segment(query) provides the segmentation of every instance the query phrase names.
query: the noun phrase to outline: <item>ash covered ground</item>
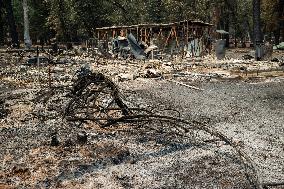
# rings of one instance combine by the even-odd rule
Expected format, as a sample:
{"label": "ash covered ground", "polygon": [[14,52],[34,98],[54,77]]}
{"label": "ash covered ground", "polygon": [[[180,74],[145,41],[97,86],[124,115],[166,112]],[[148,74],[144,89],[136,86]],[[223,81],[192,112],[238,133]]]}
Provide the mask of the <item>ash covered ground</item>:
{"label": "ash covered ground", "polygon": [[[62,58],[64,63],[53,66],[43,65],[39,67],[23,65],[17,54],[5,54],[1,59],[0,142],[0,188],[227,188],[256,188],[260,186],[276,188],[263,183],[282,183],[284,176],[284,137],[283,133],[284,113],[283,105],[284,97],[283,67],[281,62],[264,61],[259,63],[244,60],[232,59],[218,61],[208,58],[187,61],[183,60],[138,62],[132,61],[98,59],[89,55],[74,56],[66,55]],[[108,76],[119,89],[121,98],[128,107],[151,111],[158,115],[168,116],[184,120],[190,123],[183,126],[190,131],[176,131],[178,122],[155,120],[133,123],[123,123],[104,127],[91,120],[80,122],[66,120],[63,115],[70,99],[66,98],[67,91],[75,84],[73,78],[77,70],[87,65],[93,72],[100,72]],[[196,123],[215,132],[219,132],[232,141],[231,145],[201,130],[190,130]],[[256,172],[245,166],[235,148],[247,155],[250,159]],[[253,179],[258,181],[259,186],[254,185]]]}

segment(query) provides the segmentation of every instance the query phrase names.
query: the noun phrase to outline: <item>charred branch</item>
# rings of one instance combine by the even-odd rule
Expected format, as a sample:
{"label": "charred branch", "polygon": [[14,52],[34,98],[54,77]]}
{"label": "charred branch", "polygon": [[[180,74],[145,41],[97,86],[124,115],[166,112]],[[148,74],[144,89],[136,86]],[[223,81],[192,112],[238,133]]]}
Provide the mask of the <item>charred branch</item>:
{"label": "charred branch", "polygon": [[[167,133],[169,135],[178,136],[182,138],[190,138],[190,131],[197,131],[209,134],[213,138],[203,140],[203,142],[208,143],[215,141],[222,141],[233,148],[235,153],[244,169],[248,180],[252,188],[260,189],[261,187],[257,173],[252,161],[233,140],[221,133],[197,121],[188,121],[178,117],[167,116],[150,111],[141,109],[140,111],[136,108],[132,109],[126,106],[120,97],[118,87],[108,78],[100,73],[93,73],[82,69],[77,79],[74,83],[72,90],[69,94],[70,100],[65,111],[65,119],[70,122],[79,122],[80,124],[88,122],[94,122],[100,125],[101,128],[111,128],[119,129],[123,124],[124,128],[127,124],[130,128],[138,130],[142,128],[158,132],[160,130]],[[155,123],[159,122],[160,126]]]}

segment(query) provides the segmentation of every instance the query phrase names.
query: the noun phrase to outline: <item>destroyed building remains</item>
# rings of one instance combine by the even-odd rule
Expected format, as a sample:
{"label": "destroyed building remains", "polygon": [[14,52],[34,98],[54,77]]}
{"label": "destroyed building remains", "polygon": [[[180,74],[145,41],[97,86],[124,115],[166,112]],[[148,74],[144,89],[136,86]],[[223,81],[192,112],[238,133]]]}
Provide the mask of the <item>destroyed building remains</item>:
{"label": "destroyed building remains", "polygon": [[[85,6],[76,6],[71,20],[65,23],[69,28],[48,28],[54,30],[54,36],[49,36],[49,42],[40,44],[21,44],[15,49],[8,44],[0,48],[0,189],[19,188],[67,188],[104,189],[117,188],[156,189],[160,188],[175,189],[182,188],[211,189],[282,189],[284,185],[284,126],[284,54],[282,50],[283,43],[276,44],[267,43],[257,45],[262,54],[258,56],[251,40],[247,40],[248,30],[241,32],[244,36],[236,35],[236,25],[242,26],[243,21],[227,20],[230,27],[226,28],[223,19],[227,16],[206,8],[189,10],[185,7],[191,13],[178,18],[175,12],[172,17],[161,19],[151,14],[157,4],[148,7],[146,1],[139,1],[146,6],[136,13],[154,18],[138,18],[127,6],[142,7],[131,1],[124,1],[129,14],[124,13],[114,20],[100,20],[99,17],[118,17],[118,11],[109,8],[105,15],[91,8],[87,14],[90,20],[82,20],[87,16],[78,14],[94,2],[101,4],[109,1],[68,1],[74,5],[80,2]],[[190,17],[204,19],[211,24],[197,20],[179,21]],[[214,15],[207,18],[196,16],[203,11]],[[130,24],[127,26],[102,27],[117,23]],[[148,24],[158,22],[170,22],[174,20],[179,22],[160,24]],[[31,34],[38,35],[32,26]],[[85,28],[80,24],[88,24],[91,28]],[[70,23],[77,17],[79,22]],[[167,7],[169,11],[174,12],[173,8]],[[39,24],[35,28],[44,29]],[[101,9],[105,7],[93,5]],[[62,15],[67,16],[63,10]]]}
{"label": "destroyed building remains", "polygon": [[[115,49],[119,48],[119,44],[115,44],[115,40],[121,42],[123,47],[127,47],[128,45],[126,39],[130,34],[140,46],[144,49],[151,48],[145,51],[145,57],[151,51],[151,56],[148,55],[149,58],[163,58],[164,54],[174,55],[178,55],[182,57],[196,57],[204,55],[210,53],[212,44],[211,41],[212,25],[201,21],[193,20],[186,20],[184,21],[176,22],[164,24],[142,24],[127,26],[117,26],[98,28],[96,30],[97,43],[98,47],[107,51],[112,50],[113,53],[115,53]],[[131,49],[135,48],[130,44]],[[125,48],[122,50],[126,50]]]}

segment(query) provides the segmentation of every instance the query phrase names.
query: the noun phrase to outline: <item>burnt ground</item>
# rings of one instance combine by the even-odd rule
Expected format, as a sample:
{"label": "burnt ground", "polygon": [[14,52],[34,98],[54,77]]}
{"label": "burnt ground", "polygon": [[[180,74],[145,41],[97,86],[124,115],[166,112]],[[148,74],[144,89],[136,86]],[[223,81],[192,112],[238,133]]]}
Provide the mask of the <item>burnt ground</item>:
{"label": "burnt ground", "polygon": [[162,106],[180,110],[182,116],[186,119],[206,120],[207,124],[230,137],[243,143],[244,150],[252,157],[256,164],[263,180],[267,182],[283,180],[284,176],[284,162],[282,157],[284,156],[284,124],[284,110],[283,106],[284,102],[284,84],[281,79],[276,82],[268,82],[252,83],[240,81],[230,82],[213,82],[203,83],[197,86],[205,90],[199,91],[191,89],[185,87],[162,81],[145,81],[129,84],[123,87],[128,88],[135,89],[134,95],[133,99],[141,99],[141,101],[146,101],[150,104],[158,104]]}
{"label": "burnt ground", "polygon": [[[122,124],[118,127],[102,128],[95,123],[89,121],[81,125],[66,121],[61,114],[67,103],[65,98],[57,92],[47,99],[39,99],[40,95],[50,91],[45,84],[39,85],[32,77],[38,77],[33,68],[22,68],[29,71],[18,70],[17,66],[11,70],[8,65],[8,70],[2,70],[1,80],[0,123],[0,188],[213,188],[232,189],[253,188],[243,167],[238,156],[234,153],[232,148],[220,141],[210,141],[212,137],[202,132],[190,132],[186,138],[171,133],[168,128],[175,127],[174,123],[145,122],[140,125],[134,125]],[[171,82],[162,78],[151,79],[147,78],[128,79],[123,81],[114,79],[120,90],[124,101],[128,106],[152,109],[157,113],[181,118],[188,121],[197,120],[205,126],[224,134],[242,149],[253,161],[261,183],[283,182],[284,174],[284,137],[283,133],[284,113],[283,105],[284,99],[284,86],[283,77],[261,78],[261,80],[239,79],[230,80],[220,78],[206,79],[199,79],[195,77],[189,80],[183,79],[184,84],[195,86],[203,90],[197,90]],[[74,65],[68,66],[62,65],[65,71],[64,76],[73,74],[81,65]],[[80,143],[77,136],[87,132],[87,143]],[[68,82],[59,75],[57,82],[61,85]],[[110,70],[106,68],[103,72],[110,76]],[[131,67],[124,63],[122,69]],[[148,129],[157,126],[158,130]],[[51,142],[54,137],[59,141]]]}
{"label": "burnt ground", "polygon": [[[193,145],[191,141],[180,142],[174,139],[148,133],[122,133],[115,131],[101,130],[94,126],[88,124],[82,128],[69,125],[60,125],[53,120],[40,123],[34,120],[21,120],[21,124],[17,123],[13,125],[8,124],[1,127],[1,159],[3,159],[1,180],[8,185],[22,187],[57,188],[136,188],[189,188],[193,185],[197,188],[213,188],[217,186],[223,188],[250,188],[239,165],[237,159],[228,153],[227,149],[219,149],[215,146],[210,145],[202,147]],[[192,119],[204,121],[207,125],[220,131],[241,144],[244,150],[252,159],[255,163],[260,177],[263,182],[282,182],[284,163],[282,158],[284,145],[283,132],[284,115],[283,104],[284,99],[283,82],[261,83],[253,84],[241,82],[227,82],[205,83],[200,86],[205,91],[198,91],[163,81],[138,79],[133,82],[122,83],[121,88],[126,99],[136,103],[163,108],[177,109],[181,112],[184,119]],[[88,144],[79,146],[76,142],[76,134],[83,130],[88,132]],[[50,147],[50,136],[55,128],[57,130],[59,139],[62,144],[57,147]]]}

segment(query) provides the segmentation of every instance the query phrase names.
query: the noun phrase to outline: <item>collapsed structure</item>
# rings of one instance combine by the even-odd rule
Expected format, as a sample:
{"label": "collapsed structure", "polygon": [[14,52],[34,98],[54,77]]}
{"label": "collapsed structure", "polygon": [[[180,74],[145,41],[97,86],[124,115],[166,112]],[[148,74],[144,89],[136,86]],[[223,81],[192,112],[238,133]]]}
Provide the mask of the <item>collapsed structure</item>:
{"label": "collapsed structure", "polygon": [[[98,47],[107,51],[112,50],[113,53],[117,53],[124,57],[130,50],[136,59],[142,59],[150,56],[151,51],[151,57],[162,58],[166,55],[179,55],[182,57],[192,57],[201,56],[205,54],[210,53],[212,44],[211,41],[212,25],[201,21],[193,20],[185,20],[185,21],[163,24],[143,24],[128,26],[117,26],[98,28],[96,29],[96,33],[98,41]],[[141,49],[145,51],[141,53]]]}

